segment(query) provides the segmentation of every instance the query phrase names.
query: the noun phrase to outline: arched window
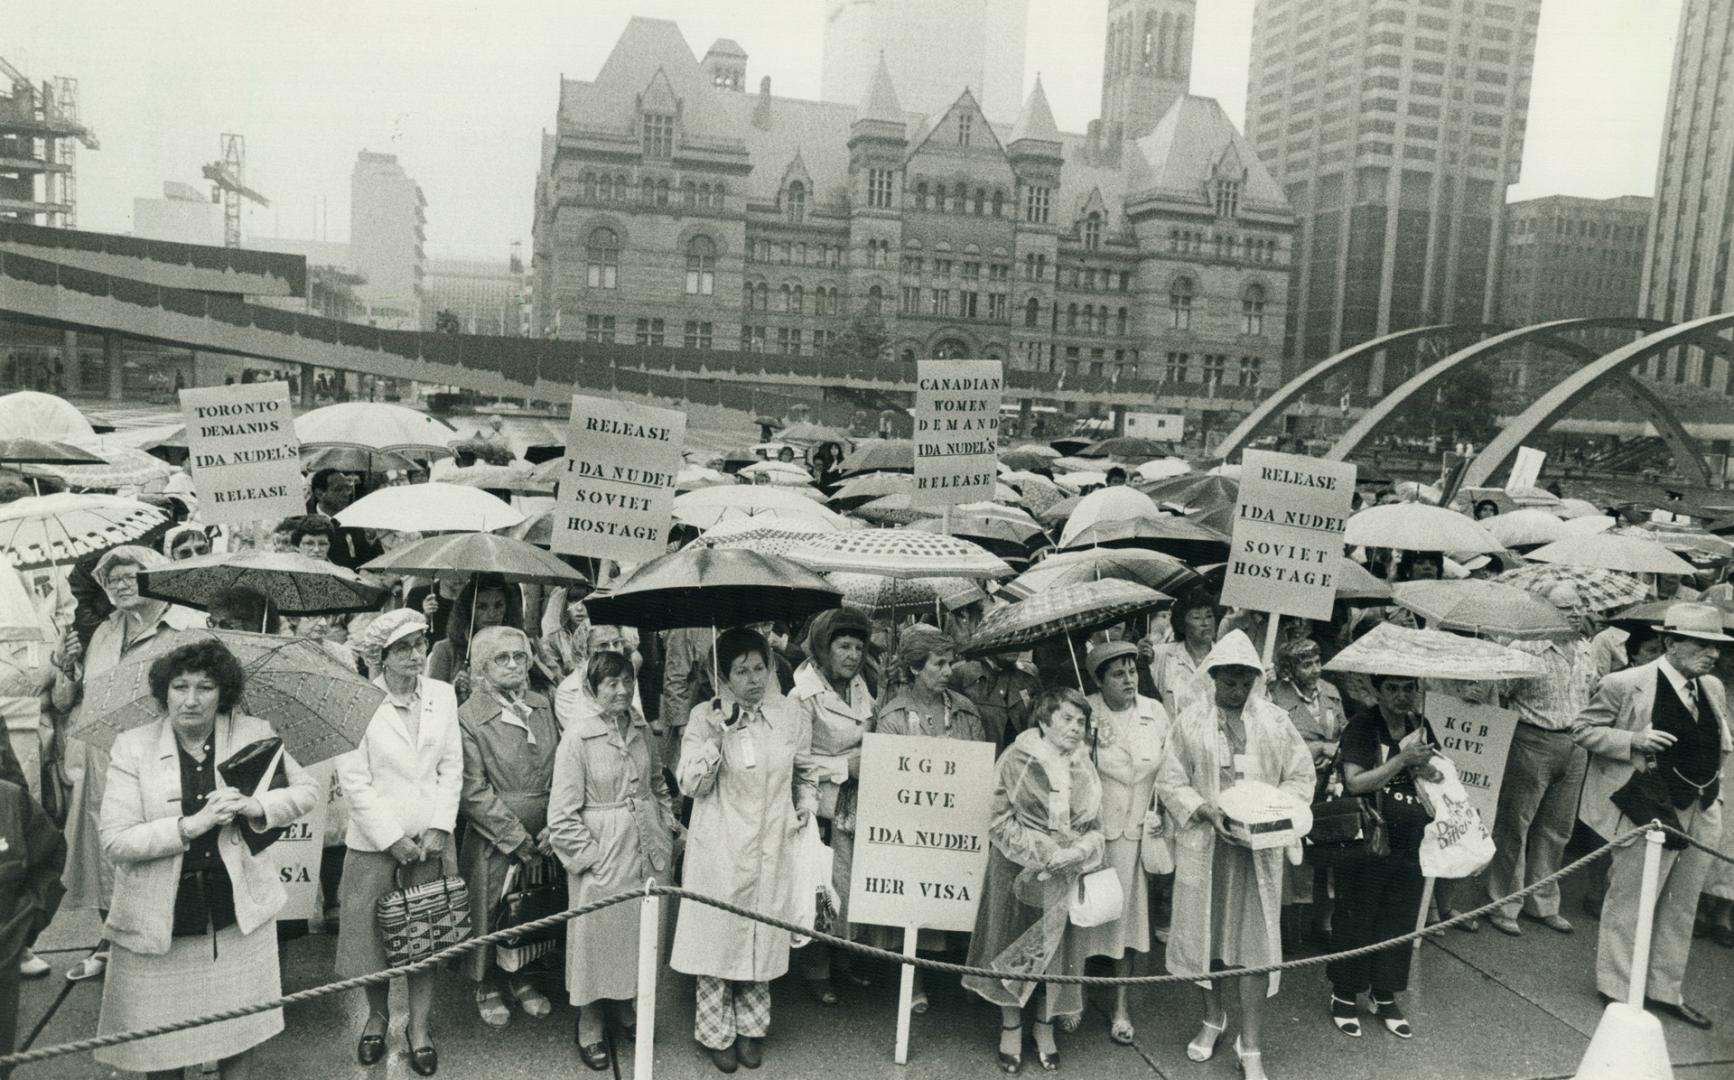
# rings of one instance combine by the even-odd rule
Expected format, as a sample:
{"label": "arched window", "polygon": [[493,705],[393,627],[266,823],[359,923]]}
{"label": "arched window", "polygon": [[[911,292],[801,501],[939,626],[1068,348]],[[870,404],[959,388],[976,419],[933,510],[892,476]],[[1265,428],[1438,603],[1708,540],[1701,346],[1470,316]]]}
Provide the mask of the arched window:
{"label": "arched window", "polygon": [[883,291],[881,286],[876,284],[869,288],[867,298],[867,312],[874,314],[880,313],[883,302]]}
{"label": "arched window", "polygon": [[758,282],[755,287],[755,297],[756,301],[755,306],[759,311],[769,310],[769,293],[768,284],[764,282]]}
{"label": "arched window", "polygon": [[996,188],[993,194],[992,201],[992,213],[995,218],[1003,216],[1004,204],[1004,191]]}
{"label": "arched window", "polygon": [[1118,309],[1116,320],[1116,335],[1125,337],[1128,333],[1129,313],[1127,308],[1123,307]]}
{"label": "arched window", "polygon": [[777,297],[777,312],[790,312],[791,292],[791,287],[787,284],[783,284],[780,288]]}
{"label": "arched window", "polygon": [[1033,297],[1026,302],[1025,308],[1024,325],[1029,328],[1037,328],[1039,321],[1039,301]]}
{"label": "arched window", "polygon": [[977,188],[974,195],[973,212],[976,216],[980,216],[984,214],[985,210],[986,194],[985,189]]}
{"label": "arched window", "polygon": [[670,187],[668,179],[664,178],[656,181],[655,196],[655,203],[659,206],[667,206],[669,201]]}
{"label": "arched window", "polygon": [[697,205],[697,189],[695,183],[689,179],[682,183],[682,203],[685,208],[692,209]]}
{"label": "arched window", "polygon": [[839,314],[840,310],[840,302],[839,291],[836,287],[832,287],[829,292],[828,307],[828,313],[834,315]]}
{"label": "arched window", "polygon": [[927,210],[929,207],[929,190],[926,181],[921,181],[916,186],[916,209],[921,210]]}
{"label": "arched window", "polygon": [[1266,302],[1266,293],[1262,286],[1255,284],[1248,286],[1243,296],[1243,333],[1247,335],[1264,335],[1264,313]]}
{"label": "arched window", "polygon": [[725,189],[723,183],[712,184],[710,202],[711,209],[722,209],[724,205]]}
{"label": "arched window", "polygon": [[803,285],[797,284],[793,289],[791,305],[791,313],[800,314],[804,313],[804,308],[805,298]]}
{"label": "arched window", "polygon": [[617,234],[610,228],[599,227],[591,232],[587,242],[587,283],[590,288],[616,289],[620,247]]}
{"label": "arched window", "polygon": [[1171,329],[1190,330],[1191,326],[1195,287],[1190,278],[1179,277],[1170,285],[1169,300],[1171,316]]}
{"label": "arched window", "polygon": [[1086,218],[1084,225],[1084,242],[1087,249],[1094,250],[1100,248],[1102,232],[1102,219],[1100,213],[1092,211]]}
{"label": "arched window", "polygon": [[786,212],[788,221],[795,224],[799,224],[804,222],[806,206],[806,190],[804,184],[800,181],[793,181],[788,185]]}
{"label": "arched window", "polygon": [[1066,327],[1068,331],[1076,331],[1078,327],[1078,306],[1075,302],[1068,305],[1066,315]]}
{"label": "arched window", "polygon": [[585,199],[595,199],[597,195],[597,181],[595,171],[586,171],[583,175],[583,194]]}
{"label": "arched window", "polygon": [[750,311],[754,309],[754,286],[751,282],[743,284],[743,309]]}
{"label": "arched window", "polygon": [[709,296],[714,293],[716,249],[714,242],[705,236],[694,236],[687,244],[685,292],[689,295]]}

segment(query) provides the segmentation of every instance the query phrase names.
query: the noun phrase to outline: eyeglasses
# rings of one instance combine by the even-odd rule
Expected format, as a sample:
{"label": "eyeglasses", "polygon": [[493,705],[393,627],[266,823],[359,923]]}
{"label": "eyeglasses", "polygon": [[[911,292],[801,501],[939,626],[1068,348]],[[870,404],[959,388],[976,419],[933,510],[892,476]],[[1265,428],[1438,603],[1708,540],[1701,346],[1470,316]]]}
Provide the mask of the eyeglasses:
{"label": "eyeglasses", "polygon": [[490,662],[503,665],[518,666],[528,666],[530,659],[528,653],[520,651],[514,652],[502,652],[490,658]]}

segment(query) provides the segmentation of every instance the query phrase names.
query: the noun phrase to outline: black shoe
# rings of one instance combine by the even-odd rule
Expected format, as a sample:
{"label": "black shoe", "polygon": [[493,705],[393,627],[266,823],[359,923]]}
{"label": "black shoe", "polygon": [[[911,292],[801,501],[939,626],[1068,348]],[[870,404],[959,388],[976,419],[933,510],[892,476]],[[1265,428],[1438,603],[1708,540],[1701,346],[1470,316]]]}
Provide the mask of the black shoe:
{"label": "black shoe", "polygon": [[1021,1071],[1022,1062],[1021,1057],[1021,1035],[1022,1025],[1021,1021],[1015,1025],[1002,1025],[1002,1031],[1009,1031],[1016,1030],[1020,1031],[1020,1049],[1018,1055],[1008,1054],[1002,1051],[997,1051],[997,1060],[1002,1072],[1008,1075],[1018,1075]]}
{"label": "black shoe", "polygon": [[728,1047],[721,1049],[707,1048],[707,1052],[716,1068],[727,1075],[736,1072],[738,1065],[736,1043],[731,1043]]}
{"label": "black shoe", "polygon": [[432,1076],[438,1071],[438,1057],[436,1049],[431,1045],[419,1049],[414,1047],[406,1031],[406,1045],[409,1051],[409,1058],[412,1070],[419,1076]]}
{"label": "black shoe", "polygon": [[740,1064],[749,1069],[758,1069],[762,1063],[762,1037],[753,1037],[739,1036],[736,1041],[737,1056]]}
{"label": "black shoe", "polygon": [[1663,1002],[1653,998],[1645,998],[1645,1008],[1651,1011],[1670,1015],[1696,1028],[1709,1031],[1713,1026],[1713,1020],[1684,1002],[1676,1003]]}
{"label": "black shoe", "polygon": [[599,1041],[591,1044],[580,1044],[578,1048],[579,1056],[586,1066],[595,1071],[603,1071],[609,1069],[611,1063],[607,1047],[604,1042]]}
{"label": "black shoe", "polygon": [[358,1041],[356,1053],[358,1063],[363,1066],[372,1066],[377,1064],[385,1057],[385,1035],[371,1035],[363,1034]]}

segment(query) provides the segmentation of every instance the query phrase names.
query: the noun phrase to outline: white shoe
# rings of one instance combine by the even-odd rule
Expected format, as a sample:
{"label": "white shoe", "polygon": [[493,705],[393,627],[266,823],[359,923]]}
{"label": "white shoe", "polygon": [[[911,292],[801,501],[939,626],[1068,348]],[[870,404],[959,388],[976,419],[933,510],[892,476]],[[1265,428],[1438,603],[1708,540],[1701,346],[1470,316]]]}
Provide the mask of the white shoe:
{"label": "white shoe", "polygon": [[109,959],[109,953],[105,950],[91,953],[68,971],[66,976],[69,981],[76,982],[100,978],[105,974]]}
{"label": "white shoe", "polygon": [[31,950],[27,948],[23,952],[19,965],[19,975],[26,978],[36,978],[44,976],[50,973],[52,969],[50,964],[38,956]]}

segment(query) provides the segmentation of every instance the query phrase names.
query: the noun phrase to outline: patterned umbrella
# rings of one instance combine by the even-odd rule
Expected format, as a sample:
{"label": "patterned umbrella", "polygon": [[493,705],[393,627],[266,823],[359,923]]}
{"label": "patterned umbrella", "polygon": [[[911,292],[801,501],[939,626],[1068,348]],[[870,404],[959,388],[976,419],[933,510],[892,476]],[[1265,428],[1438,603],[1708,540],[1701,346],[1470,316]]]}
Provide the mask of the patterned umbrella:
{"label": "patterned umbrella", "polygon": [[69,734],[107,751],[118,733],[159,720],[163,714],[149,688],[148,673],[153,661],[183,645],[213,638],[225,645],[238,661],[247,679],[239,710],[266,720],[282,739],[286,749],[302,765],[316,764],[356,748],[385,694],[309,639],[216,630],[183,630],[160,633],[113,668],[86,680],[81,724]]}
{"label": "patterned umbrella", "polygon": [[426,471],[425,467],[404,454],[346,446],[303,447],[301,458],[303,471],[310,474],[327,468],[354,473],[377,475],[390,471]]}
{"label": "patterned umbrella", "polygon": [[1574,535],[1545,545],[1530,552],[1528,557],[1534,561],[1625,572],[1688,575],[1694,573],[1694,568],[1651,537],[1604,533],[1596,535]]}
{"label": "patterned umbrella", "polygon": [[675,521],[705,530],[726,519],[763,516],[786,519],[800,519],[841,526],[844,518],[791,488],[769,485],[737,484],[732,486],[719,486],[677,495],[674,501]]}
{"label": "patterned umbrella", "polygon": [[722,522],[699,537],[697,543],[713,549],[748,550],[770,555],[785,556],[790,550],[825,534],[838,531],[836,527],[816,521],[802,519],[785,521],[773,518],[742,518]]}
{"label": "patterned umbrella", "polygon": [[526,518],[523,513],[485,491],[456,484],[434,482],[382,488],[369,493],[336,514],[336,521],[342,526],[396,531],[435,532],[455,530],[488,531],[520,525]]}
{"label": "patterned umbrella", "polygon": [[175,562],[139,575],[140,592],[145,596],[204,611],[213,597],[229,588],[241,585],[265,595],[280,613],[287,615],[308,615],[375,610],[387,592],[346,568],[290,552],[248,551],[213,554]]}
{"label": "patterned umbrella", "polygon": [[965,650],[965,655],[976,656],[1025,648],[1037,642],[1078,631],[1088,631],[1115,624],[1153,610],[1168,600],[1166,595],[1131,581],[1107,579],[1073,584],[1044,591],[1024,601],[996,609],[985,618]]}
{"label": "patterned umbrella", "polygon": [[99,436],[78,440],[74,444],[92,449],[98,458],[98,464],[20,464],[18,470],[29,476],[50,478],[77,490],[113,490],[124,487],[137,487],[165,479],[174,474],[175,469],[162,460],[136,448],[116,445],[102,446]]}
{"label": "patterned umbrella", "polygon": [[871,472],[913,472],[914,453],[912,440],[866,440],[861,443],[855,451],[844,458],[839,467],[839,475],[850,476]]}
{"label": "patterned umbrella", "polygon": [[1501,545],[1478,524],[1462,514],[1439,507],[1416,503],[1402,503],[1366,508],[1349,517],[1343,541],[1349,545],[1387,548],[1409,552],[1489,553],[1500,550]]}
{"label": "patterned umbrella", "polygon": [[643,630],[661,630],[685,627],[729,627],[770,620],[799,621],[822,610],[839,606],[842,593],[824,578],[784,558],[743,550],[714,550],[693,545],[646,563],[618,582],[610,594],[586,599],[586,609],[594,624],[631,626]]}
{"label": "patterned umbrella", "polygon": [[347,402],[314,409],[296,418],[295,431],[303,447],[344,446],[367,450],[403,451],[414,450],[429,451],[438,456],[450,455],[449,444],[460,438],[460,432],[443,421],[419,411],[392,404],[372,402]]}
{"label": "patterned umbrella", "polygon": [[5,431],[9,436],[61,440],[94,434],[92,425],[80,409],[56,395],[33,391],[20,391],[0,396],[0,431]]}
{"label": "patterned umbrella", "polygon": [[1039,525],[1032,521],[1023,521],[957,509],[948,518],[930,518],[916,523],[910,527],[922,531],[965,538],[989,547],[987,542],[1008,545],[1026,554],[1028,545],[1038,538],[1045,539],[1045,534]]}
{"label": "patterned umbrella", "polygon": [[1114,579],[1131,581],[1172,596],[1202,580],[1199,574],[1178,559],[1161,553],[1134,548],[1094,548],[1051,555],[1003,586],[1001,594],[1017,599],[1026,599],[1056,588],[1098,580]]}
{"label": "patterned umbrella", "polygon": [[441,572],[458,571],[471,574],[488,573],[514,583],[566,584],[585,577],[560,559],[525,541],[491,533],[452,533],[427,537],[391,551],[365,564],[361,569],[382,574],[431,576]]}
{"label": "patterned umbrella", "polygon": [[23,498],[0,507],[0,550],[17,570],[28,570],[50,565],[70,563],[87,554],[140,538],[167,520],[165,512],[135,500],[110,495],[59,493]]}
{"label": "patterned umbrella", "polygon": [[1569,584],[1574,587],[1584,605],[1594,611],[1607,611],[1626,607],[1644,601],[1649,595],[1648,587],[1636,575],[1590,567],[1543,563],[1530,563],[1502,573],[1492,580],[1519,587],[1544,598],[1560,584]]}
{"label": "patterned umbrella", "polygon": [[1325,671],[1348,672],[1449,680],[1497,680],[1533,677],[1545,673],[1539,659],[1490,641],[1438,630],[1410,629],[1389,622],[1380,624],[1336,655],[1325,667]]}
{"label": "patterned umbrella", "polygon": [[1044,477],[1031,473],[1025,473],[1014,478],[1009,476],[1002,479],[1015,485],[1020,494],[1022,504],[1033,514],[1039,515],[1040,511],[1068,497],[1065,491],[1052,481]]}
{"label": "patterned umbrella", "polygon": [[849,512],[864,521],[882,525],[909,525],[926,519],[937,519],[942,513],[942,508],[933,506],[915,506],[910,494],[893,494],[874,499]]}
{"label": "patterned umbrella", "polygon": [[906,579],[891,578],[878,574],[835,573],[826,577],[843,592],[843,605],[865,610],[875,615],[896,616],[934,612],[936,605],[951,610],[985,599],[987,594],[971,579],[937,577]]}
{"label": "patterned umbrella", "polygon": [[1011,568],[1002,560],[976,544],[958,538],[907,529],[870,529],[830,534],[790,551],[789,558],[818,571],[868,573],[901,578],[932,577],[992,578],[1010,576]]}
{"label": "patterned umbrella", "polygon": [[106,459],[69,443],[30,437],[0,437],[0,463],[11,464],[80,465],[104,464]]}
{"label": "patterned umbrella", "polygon": [[1537,640],[1564,640],[1576,636],[1576,631],[1552,605],[1521,588],[1495,581],[1463,579],[1414,581],[1396,584],[1392,593],[1397,604],[1424,617],[1438,629],[1466,632],[1479,636],[1492,635],[1510,639]]}

